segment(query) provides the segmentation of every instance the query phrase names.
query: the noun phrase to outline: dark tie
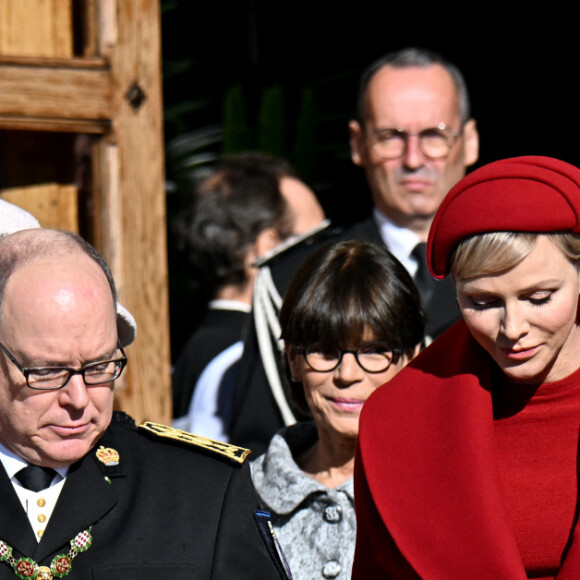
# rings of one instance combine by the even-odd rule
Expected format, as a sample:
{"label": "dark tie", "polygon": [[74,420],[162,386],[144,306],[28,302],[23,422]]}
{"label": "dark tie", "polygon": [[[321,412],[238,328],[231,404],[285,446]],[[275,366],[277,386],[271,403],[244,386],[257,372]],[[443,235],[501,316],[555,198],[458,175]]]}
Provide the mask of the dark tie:
{"label": "dark tie", "polygon": [[426,252],[426,243],[421,242],[416,245],[411,254],[417,260],[418,266],[414,279],[420,294],[422,303],[424,307],[429,303],[433,293],[436,281],[430,273],[427,265]]}
{"label": "dark tie", "polygon": [[55,469],[42,467],[34,465],[28,465],[28,466],[20,470],[15,476],[17,480],[21,483],[23,487],[32,491],[37,492],[41,491],[48,487],[56,474]]}

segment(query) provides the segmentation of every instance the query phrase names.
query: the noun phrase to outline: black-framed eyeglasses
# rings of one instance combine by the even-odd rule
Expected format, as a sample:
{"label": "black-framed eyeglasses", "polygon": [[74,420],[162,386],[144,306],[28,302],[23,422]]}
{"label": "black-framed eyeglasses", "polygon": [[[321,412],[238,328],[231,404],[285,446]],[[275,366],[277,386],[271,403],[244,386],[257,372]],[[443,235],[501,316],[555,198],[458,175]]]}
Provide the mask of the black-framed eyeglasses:
{"label": "black-framed eyeglasses", "polygon": [[307,347],[296,347],[296,353],[305,357],[306,362],[314,371],[321,372],[330,372],[336,369],[341,363],[344,354],[348,353],[353,354],[359,366],[365,371],[371,373],[378,373],[385,372],[392,364],[398,360],[402,352],[400,349],[392,349],[387,344],[377,341],[361,344],[356,350],[333,348],[322,348],[320,345],[314,344]]}
{"label": "black-framed eyeglasses", "polygon": [[442,122],[437,127],[427,128],[417,133],[406,131],[402,128],[391,128],[378,130],[368,135],[374,155],[382,159],[389,160],[402,157],[407,150],[409,136],[418,136],[419,148],[423,155],[431,159],[438,159],[446,157],[463,132],[463,128],[459,133],[450,129]]}
{"label": "black-framed eyeglasses", "polygon": [[19,370],[24,375],[28,387],[37,390],[57,390],[63,388],[74,374],[80,374],[87,386],[104,384],[112,382],[120,376],[127,363],[127,357],[120,343],[116,346],[121,353],[122,357],[110,360],[92,362],[79,369],[55,366],[49,367],[24,367],[4,345],[0,342],[0,349]]}

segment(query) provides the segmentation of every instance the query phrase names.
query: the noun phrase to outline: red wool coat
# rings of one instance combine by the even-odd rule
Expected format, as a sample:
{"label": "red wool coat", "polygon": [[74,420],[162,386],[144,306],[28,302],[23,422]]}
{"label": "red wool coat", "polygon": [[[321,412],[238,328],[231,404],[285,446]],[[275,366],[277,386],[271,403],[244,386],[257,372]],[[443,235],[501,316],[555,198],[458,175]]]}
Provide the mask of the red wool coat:
{"label": "red wool coat", "polygon": [[[376,391],[366,403],[361,416],[355,471],[355,503],[357,514],[357,539],[352,579],[380,578],[442,580],[525,580],[527,575],[510,522],[502,491],[495,445],[492,400],[490,389],[491,359],[473,339],[464,323],[460,321],[427,349],[390,382]],[[570,547],[556,576],[557,580],[570,580],[580,578],[580,529],[576,524]]]}

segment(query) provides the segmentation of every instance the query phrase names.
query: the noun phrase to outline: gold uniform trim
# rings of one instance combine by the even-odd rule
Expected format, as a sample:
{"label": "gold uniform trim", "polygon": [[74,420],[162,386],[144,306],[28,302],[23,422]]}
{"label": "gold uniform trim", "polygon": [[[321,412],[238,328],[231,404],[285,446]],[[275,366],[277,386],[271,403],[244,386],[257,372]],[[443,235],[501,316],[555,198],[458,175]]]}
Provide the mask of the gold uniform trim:
{"label": "gold uniform trim", "polygon": [[251,452],[249,449],[214,440],[197,435],[177,429],[173,427],[148,421],[146,421],[139,426],[139,428],[150,432],[160,437],[163,437],[197,446],[224,456],[238,463],[242,464]]}

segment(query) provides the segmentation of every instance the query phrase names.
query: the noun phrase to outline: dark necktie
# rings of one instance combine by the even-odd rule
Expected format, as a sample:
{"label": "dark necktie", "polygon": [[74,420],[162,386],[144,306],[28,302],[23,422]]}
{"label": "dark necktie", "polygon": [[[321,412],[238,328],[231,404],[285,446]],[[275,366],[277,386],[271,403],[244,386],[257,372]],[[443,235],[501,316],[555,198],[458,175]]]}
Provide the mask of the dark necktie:
{"label": "dark necktie", "polygon": [[17,480],[21,483],[23,487],[32,491],[37,492],[41,491],[48,487],[56,474],[55,470],[51,468],[47,468],[29,464],[28,466],[20,470],[15,476]]}
{"label": "dark necktie", "polygon": [[420,294],[422,303],[424,307],[430,302],[436,282],[429,271],[426,256],[426,243],[421,242],[416,245],[411,254],[417,260],[418,266],[414,279]]}

